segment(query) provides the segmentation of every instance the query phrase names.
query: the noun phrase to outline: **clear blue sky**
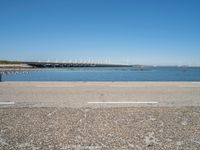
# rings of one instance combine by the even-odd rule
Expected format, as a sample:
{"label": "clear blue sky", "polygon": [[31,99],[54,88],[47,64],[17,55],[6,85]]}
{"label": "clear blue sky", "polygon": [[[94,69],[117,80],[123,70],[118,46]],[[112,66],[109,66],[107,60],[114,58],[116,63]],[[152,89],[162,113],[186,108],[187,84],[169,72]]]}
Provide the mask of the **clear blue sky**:
{"label": "clear blue sky", "polygon": [[200,0],[0,0],[0,59],[19,60],[53,60],[84,60],[89,59],[96,60],[109,59],[113,62],[125,63],[127,60],[133,64],[168,65],[200,65]]}

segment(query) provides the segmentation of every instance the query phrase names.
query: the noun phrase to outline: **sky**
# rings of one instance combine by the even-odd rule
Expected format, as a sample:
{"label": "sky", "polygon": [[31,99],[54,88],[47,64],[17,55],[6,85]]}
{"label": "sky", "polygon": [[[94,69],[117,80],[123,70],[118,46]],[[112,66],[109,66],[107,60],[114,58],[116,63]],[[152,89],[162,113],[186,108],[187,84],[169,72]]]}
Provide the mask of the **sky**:
{"label": "sky", "polygon": [[116,63],[140,64],[147,65],[183,65],[200,66],[200,0],[0,0],[0,60],[6,60],[39,61],[79,61],[88,60],[96,62],[100,61]]}

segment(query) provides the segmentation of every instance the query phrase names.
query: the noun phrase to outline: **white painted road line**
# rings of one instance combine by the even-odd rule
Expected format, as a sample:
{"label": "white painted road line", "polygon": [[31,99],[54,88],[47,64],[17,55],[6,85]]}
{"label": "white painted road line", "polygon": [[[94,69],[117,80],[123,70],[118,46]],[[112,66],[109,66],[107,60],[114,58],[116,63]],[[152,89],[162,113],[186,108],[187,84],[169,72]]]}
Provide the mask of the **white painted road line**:
{"label": "white painted road line", "polygon": [[88,104],[157,104],[158,102],[151,101],[153,102],[149,101],[151,102],[88,102]]}
{"label": "white painted road line", "polygon": [[0,105],[14,105],[16,103],[14,102],[0,102]]}

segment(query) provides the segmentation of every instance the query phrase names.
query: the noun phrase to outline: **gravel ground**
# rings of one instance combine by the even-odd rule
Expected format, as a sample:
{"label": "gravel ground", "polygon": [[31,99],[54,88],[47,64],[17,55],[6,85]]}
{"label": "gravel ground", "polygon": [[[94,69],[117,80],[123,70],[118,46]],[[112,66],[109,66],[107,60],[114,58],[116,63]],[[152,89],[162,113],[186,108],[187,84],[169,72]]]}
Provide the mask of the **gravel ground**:
{"label": "gravel ground", "polygon": [[170,149],[168,150],[177,149],[190,149],[196,150],[200,149],[200,107],[164,107],[160,108],[156,107],[143,107],[139,108],[135,107],[125,108],[57,108],[0,108],[0,149],[53,149],[106,149],[104,150],[111,149],[132,149],[136,150],[147,149]]}

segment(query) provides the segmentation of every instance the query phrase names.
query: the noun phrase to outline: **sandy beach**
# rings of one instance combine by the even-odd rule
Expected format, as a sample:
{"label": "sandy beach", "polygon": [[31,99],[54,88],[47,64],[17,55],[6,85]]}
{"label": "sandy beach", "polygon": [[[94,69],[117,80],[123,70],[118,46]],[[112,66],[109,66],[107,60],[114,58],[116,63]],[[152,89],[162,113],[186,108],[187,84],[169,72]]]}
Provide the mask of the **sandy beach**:
{"label": "sandy beach", "polygon": [[3,70],[7,69],[5,70],[10,69],[28,69],[32,68],[32,67],[26,64],[0,64],[0,71],[1,69]]}
{"label": "sandy beach", "polygon": [[95,149],[131,149],[135,150],[152,149],[200,149],[200,83],[198,82],[2,82],[0,86],[0,149]]}

